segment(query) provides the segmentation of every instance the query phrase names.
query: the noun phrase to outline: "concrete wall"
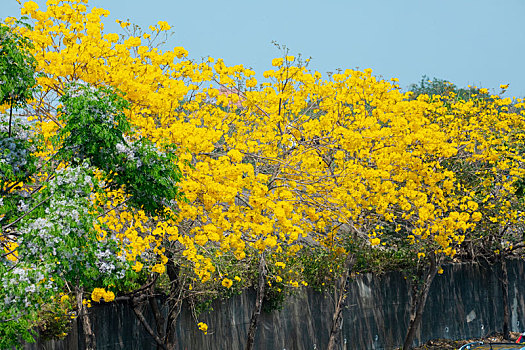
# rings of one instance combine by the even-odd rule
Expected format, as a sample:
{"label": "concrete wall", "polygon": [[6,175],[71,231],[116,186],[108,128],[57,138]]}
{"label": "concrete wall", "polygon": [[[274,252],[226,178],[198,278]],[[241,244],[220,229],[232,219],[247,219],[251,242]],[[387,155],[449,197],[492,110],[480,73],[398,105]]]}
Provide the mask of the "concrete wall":
{"label": "concrete wall", "polygon": [[[503,313],[500,281],[501,271],[500,266],[485,266],[474,264],[445,265],[443,275],[437,275],[432,285],[423,316],[423,321],[414,344],[421,344],[431,339],[441,338],[454,339],[462,339],[485,336],[490,333],[502,330]],[[354,282],[349,297],[349,307],[345,313],[343,329],[343,343],[346,339],[348,349],[391,349],[401,345],[408,325],[409,315],[409,287],[401,274],[393,272],[380,276],[365,275]],[[509,295],[511,314],[511,331],[525,331],[525,262],[521,260],[508,261],[509,285]]]}
{"label": "concrete wall", "polygon": [[[501,331],[503,315],[501,289],[498,278],[501,274],[499,266],[484,266],[473,264],[446,265],[443,275],[437,275],[433,283],[424,313],[424,320],[415,342],[419,344],[435,338],[461,339],[484,336],[495,331]],[[359,276],[351,283],[341,336],[341,349],[393,349],[401,345],[408,325],[409,305],[409,286],[401,273],[393,272],[378,276],[367,274]],[[256,350],[297,350],[326,348],[334,304],[332,296],[308,290],[301,290],[287,300],[282,311],[262,315],[256,338]],[[213,305],[213,311],[199,316],[199,320],[210,325],[207,336],[198,330],[195,321],[188,308],[183,308],[177,324],[178,349],[243,349],[255,296],[253,292],[248,291],[231,299],[216,301]],[[92,307],[92,316],[99,349],[155,349],[155,343],[143,329],[130,308],[124,304],[112,304]],[[525,331],[525,262],[521,260],[508,261],[511,319],[511,331]],[[65,340],[58,342],[48,342],[26,346],[27,350],[41,349],[56,350],[68,349],[83,350],[81,330],[74,327],[73,331]]]}

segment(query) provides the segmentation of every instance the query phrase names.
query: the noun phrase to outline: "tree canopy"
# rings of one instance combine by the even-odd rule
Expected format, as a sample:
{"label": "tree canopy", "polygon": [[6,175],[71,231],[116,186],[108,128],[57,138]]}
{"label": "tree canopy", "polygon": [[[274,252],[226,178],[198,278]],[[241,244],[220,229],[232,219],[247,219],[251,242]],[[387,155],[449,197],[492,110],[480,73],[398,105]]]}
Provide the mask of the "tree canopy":
{"label": "tree canopy", "polygon": [[[14,95],[21,113],[12,131],[6,114],[0,130],[0,193],[0,243],[4,251],[0,257],[0,338],[5,348],[31,336],[30,329],[43,319],[44,305],[53,305],[67,317],[77,317],[92,303],[164,293],[197,300],[205,292],[225,295],[252,285],[268,284],[267,298],[310,283],[319,286],[335,280],[348,258],[363,251],[395,253],[401,251],[438,273],[443,262],[452,259],[486,227],[505,227],[511,245],[522,241],[523,202],[518,188],[525,174],[523,159],[524,117],[523,102],[498,97],[481,88],[477,93],[491,98],[472,98],[475,92],[453,88],[428,94],[424,82],[419,93],[402,93],[394,78],[389,81],[372,76],[372,70],[346,70],[328,77],[308,68],[308,62],[287,53],[271,62],[273,66],[259,81],[254,71],[243,66],[228,66],[219,58],[190,59],[182,46],[164,51],[156,45],[171,26],[161,21],[146,31],[120,20],[124,34],[104,33],[102,19],[110,13],[77,0],[49,0],[44,11],[31,1],[25,2],[21,11],[31,19],[31,26],[23,26],[13,18],[7,18],[0,33],[28,56],[30,70],[15,74],[0,64],[0,77],[37,73],[35,82],[29,81]],[[168,330],[157,330],[157,342],[169,345],[174,341]],[[1,112],[12,108],[15,98],[2,99]],[[198,323],[199,328],[206,332],[209,325]],[[327,260],[312,259],[313,252]],[[0,58],[9,61],[15,53]]]}

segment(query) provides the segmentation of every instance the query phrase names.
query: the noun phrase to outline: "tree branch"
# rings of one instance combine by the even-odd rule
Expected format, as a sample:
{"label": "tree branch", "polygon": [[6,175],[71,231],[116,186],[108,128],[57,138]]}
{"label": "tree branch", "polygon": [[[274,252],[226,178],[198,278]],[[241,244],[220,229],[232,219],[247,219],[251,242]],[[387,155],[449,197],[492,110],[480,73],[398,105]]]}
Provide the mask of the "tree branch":
{"label": "tree branch", "polygon": [[29,214],[45,202],[51,198],[52,197],[47,197],[31,209],[24,213],[24,214],[14,221],[2,227],[2,231],[4,231],[11,227],[20,221]]}
{"label": "tree branch", "polygon": [[132,300],[132,308],[136,316],[149,334],[152,336],[159,346],[166,350],[167,350],[163,342],[153,330],[145,318],[142,313],[138,308],[133,299]]}

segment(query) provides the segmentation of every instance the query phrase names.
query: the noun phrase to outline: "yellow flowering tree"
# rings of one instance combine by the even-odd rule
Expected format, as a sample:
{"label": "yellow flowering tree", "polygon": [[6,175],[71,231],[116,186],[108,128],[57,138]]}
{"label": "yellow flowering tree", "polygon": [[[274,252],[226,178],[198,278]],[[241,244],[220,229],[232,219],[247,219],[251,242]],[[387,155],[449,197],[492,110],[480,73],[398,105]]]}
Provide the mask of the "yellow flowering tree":
{"label": "yellow flowering tree", "polygon": [[[503,333],[508,338],[510,319],[508,307],[508,279],[505,259],[523,247],[523,217],[524,213],[522,188],[523,180],[523,140],[524,136],[523,104],[510,99],[488,94],[488,89],[478,89],[478,94],[474,94],[469,100],[456,102],[457,96],[444,96],[446,100],[451,101],[448,118],[441,117],[439,123],[446,126],[462,146],[457,158],[448,163],[447,167],[455,172],[458,178],[458,189],[464,192],[466,201],[462,204],[474,210],[473,217],[477,222],[476,229],[469,231],[459,251],[459,255],[471,259],[484,259],[494,262],[500,262],[502,267],[502,284],[504,312]],[[505,91],[506,86],[502,84],[501,89]],[[461,134],[456,130],[464,130]]]}
{"label": "yellow flowering tree", "polygon": [[[190,298],[195,290],[231,291],[252,285],[257,288],[256,304],[247,338],[247,349],[252,348],[258,319],[264,303],[277,291],[306,284],[305,264],[295,255],[318,248],[339,261],[343,269],[328,348],[335,348],[348,281],[356,247],[392,251],[409,248],[417,258],[423,274],[405,345],[409,349],[432,281],[444,260],[454,257],[493,203],[499,210],[494,222],[519,219],[520,212],[504,210],[515,203],[513,186],[523,175],[520,148],[523,113],[509,110],[507,101],[496,99],[475,102],[425,96],[412,99],[392,81],[379,80],[368,70],[345,70],[327,77],[308,69],[299,58],[287,54],[272,61],[273,68],[263,73],[264,81],[255,79],[255,72],[240,65],[229,67],[220,59],[191,60],[181,46],[163,52],[154,41],[171,27],[162,20],[145,32],[127,22],[118,21],[127,34],[104,33],[102,19],[109,11],[97,8],[89,10],[84,0],[49,0],[45,11],[29,0],[21,10],[35,22],[32,28],[20,27],[15,29],[33,42],[40,89],[25,113],[35,120],[33,131],[42,139],[42,149],[33,153],[45,162],[70,172],[84,164],[101,189],[85,188],[90,207],[99,211],[85,218],[97,240],[112,244],[111,256],[126,265],[126,278],[90,283],[91,300],[130,300],[137,316],[161,348],[175,347],[174,323],[183,298]],[[147,301],[157,321],[154,328],[146,322],[139,306]],[[168,296],[164,315],[155,299],[161,286]],[[109,96],[112,103],[101,106],[97,101]],[[484,202],[484,197],[496,189],[500,192]],[[205,333],[209,326],[200,322],[198,326]]]}
{"label": "yellow flowering tree", "polygon": [[[443,181],[442,186],[450,189],[445,197],[446,207],[433,207],[429,215],[432,224],[423,232],[419,231],[409,236],[414,247],[419,247],[418,259],[420,279],[415,281],[416,292],[413,299],[414,305],[404,348],[411,348],[414,335],[420,322],[427,294],[435,274],[442,271],[440,266],[444,259],[478,259],[488,251],[493,251],[498,248],[488,248],[495,243],[507,241],[506,236],[522,242],[518,227],[524,211],[516,191],[523,176],[522,140],[523,136],[523,112],[519,111],[520,103],[513,106],[511,99],[502,99],[495,95],[490,96],[486,89],[471,89],[468,94],[451,91],[442,95],[432,94],[422,94],[414,101],[431,105],[425,112],[426,117],[447,135],[447,142],[454,145],[457,150],[453,156],[439,159],[439,167],[443,172],[451,174],[450,179]],[[446,213],[442,221],[438,220],[440,213]],[[486,222],[492,222],[492,230]],[[432,196],[437,197],[435,191]]]}

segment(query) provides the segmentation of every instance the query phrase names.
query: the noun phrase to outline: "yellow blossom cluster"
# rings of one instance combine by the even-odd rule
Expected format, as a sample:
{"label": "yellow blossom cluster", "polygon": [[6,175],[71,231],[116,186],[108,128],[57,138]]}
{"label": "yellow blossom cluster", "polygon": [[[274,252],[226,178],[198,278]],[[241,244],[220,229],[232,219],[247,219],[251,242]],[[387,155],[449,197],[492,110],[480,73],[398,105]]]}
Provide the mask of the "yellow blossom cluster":
{"label": "yellow blossom cluster", "polygon": [[100,302],[101,299],[104,299],[105,302],[110,302],[114,300],[115,298],[115,294],[111,291],[106,291],[105,289],[101,288],[95,288],[92,293],[91,295],[91,299],[96,302]]}
{"label": "yellow blossom cluster", "polygon": [[206,323],[200,322],[198,324],[198,328],[205,334],[207,334],[208,326]]}

